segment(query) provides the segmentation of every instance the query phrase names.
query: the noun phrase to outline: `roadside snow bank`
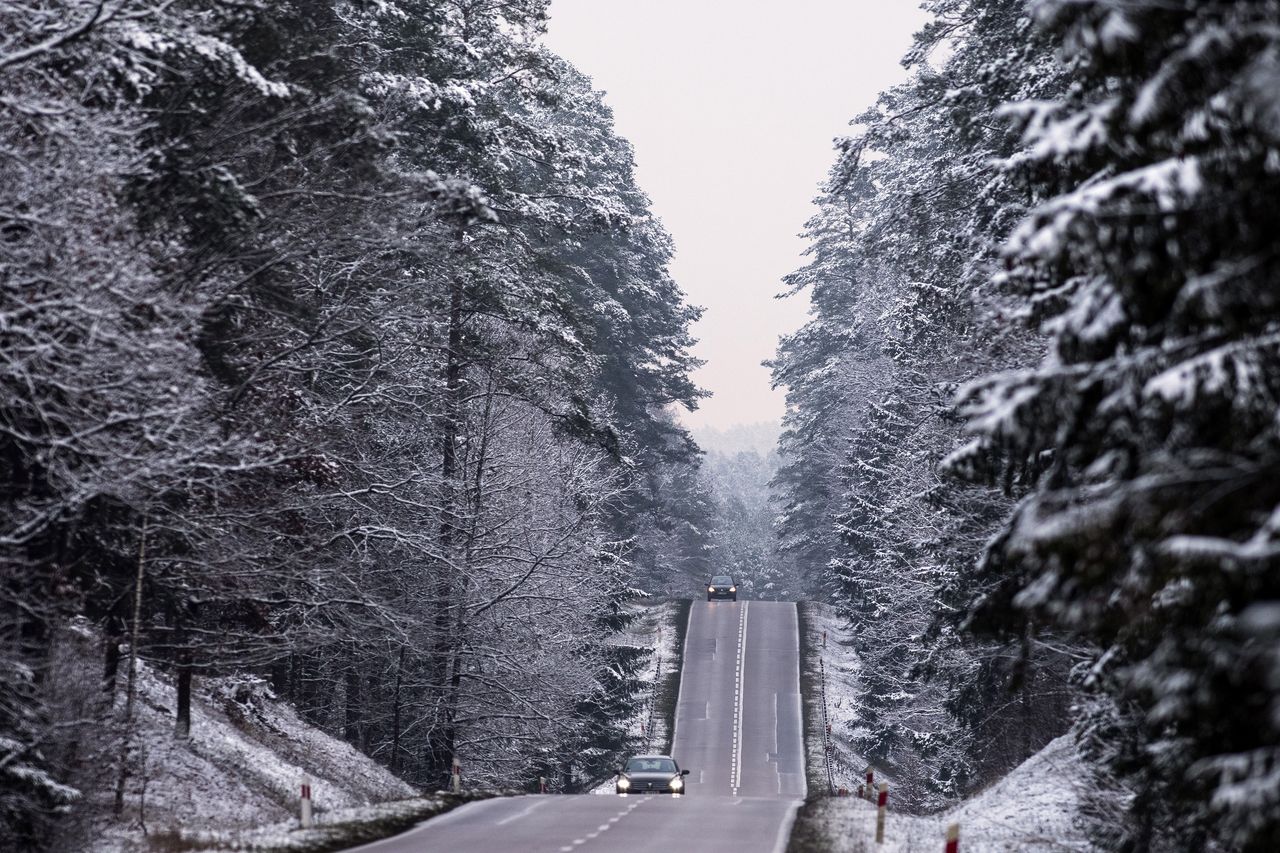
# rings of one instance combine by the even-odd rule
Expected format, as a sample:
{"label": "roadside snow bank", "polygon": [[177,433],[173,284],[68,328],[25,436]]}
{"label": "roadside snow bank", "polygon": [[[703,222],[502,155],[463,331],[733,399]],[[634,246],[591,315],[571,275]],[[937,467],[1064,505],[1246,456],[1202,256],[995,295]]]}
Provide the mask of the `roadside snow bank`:
{"label": "roadside snow bank", "polygon": [[[876,808],[852,796],[842,798],[822,796],[832,788],[856,792],[867,762],[851,745],[849,722],[857,716],[859,664],[851,628],[830,606],[817,603],[798,604],[803,630],[802,688],[804,692],[807,764],[812,798],[799,812],[788,849],[789,853],[932,853],[943,850],[946,825],[958,821],[961,831],[961,849],[969,853],[1051,853],[1082,853],[1095,850],[1084,837],[1080,816],[1086,773],[1071,736],[1059,737],[986,790],[940,814],[921,818],[894,812],[894,780],[877,767],[876,780],[890,783],[890,800],[885,845],[874,844]],[[830,731],[832,774],[829,787],[823,733],[823,679]]]}
{"label": "roadside snow bank", "polygon": [[[809,790],[814,793],[842,787],[854,790],[863,777],[866,759],[854,750],[849,737],[851,730],[848,724],[856,715],[860,661],[853,649],[854,638],[846,620],[841,619],[829,605],[811,602],[797,604],[802,626],[802,687],[806,704],[805,737]],[[828,780],[824,753],[822,704],[824,680],[827,717],[830,723],[832,778]]]}
{"label": "roadside snow bank", "polygon": [[1090,853],[1096,850],[1085,838],[1079,817],[1086,773],[1070,735],[1057,738],[986,791],[941,814],[922,818],[894,813],[891,787],[885,845],[874,844],[876,809],[872,804],[849,797],[814,800],[804,807],[788,849],[789,853],[872,853],[919,853],[942,850],[947,825],[955,821],[960,825],[961,849],[969,853]]}
{"label": "roadside snow bank", "polygon": [[[266,827],[295,825],[302,776],[310,775],[317,822],[327,822],[332,815],[382,802],[416,797],[417,791],[353,747],[305,723],[288,704],[276,701],[265,681],[251,677],[195,680],[190,738],[174,737],[175,691],[170,679],[139,661],[135,749],[120,819],[112,816],[120,732],[111,733],[93,755],[85,755],[76,783],[86,796],[63,824],[52,848],[100,853],[128,853],[154,849],[153,839],[189,833],[236,834]],[[92,658],[85,655],[84,667],[92,667]],[[122,675],[118,695],[125,693]]]}
{"label": "roadside snow bank", "polygon": [[[612,637],[610,643],[651,651],[637,677],[643,686],[641,695],[637,696],[627,726],[628,735],[637,743],[639,752],[665,752],[670,741],[681,662],[680,638],[684,626],[679,624],[683,613],[687,619],[687,602],[669,601],[655,603],[643,599],[625,604],[626,609],[634,617],[626,628]],[[612,795],[614,791],[613,777],[609,777],[592,788],[590,793]]]}
{"label": "roadside snow bank", "polygon": [[420,823],[469,802],[499,796],[515,795],[520,792],[472,792],[457,796],[445,794],[340,810],[329,813],[322,822],[308,830],[299,830],[295,820],[249,830],[195,831],[185,829],[171,830],[149,836],[150,850],[210,851],[231,851],[235,853],[323,853],[381,840],[409,830]]}

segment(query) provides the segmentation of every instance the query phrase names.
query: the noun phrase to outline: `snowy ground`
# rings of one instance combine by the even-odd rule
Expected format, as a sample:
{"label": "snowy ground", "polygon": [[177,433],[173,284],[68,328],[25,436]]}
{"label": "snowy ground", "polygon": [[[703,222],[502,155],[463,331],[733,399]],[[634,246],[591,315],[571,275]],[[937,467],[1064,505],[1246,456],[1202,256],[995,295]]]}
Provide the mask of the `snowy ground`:
{"label": "snowy ground", "polygon": [[[225,839],[269,827],[276,837],[296,823],[300,788],[305,773],[310,776],[318,822],[348,821],[360,815],[351,811],[384,802],[417,797],[417,791],[350,746],[304,723],[287,704],[275,701],[265,683],[249,678],[196,680],[190,739],[180,740],[173,737],[174,688],[168,679],[140,662],[137,713],[141,769],[127,782],[124,813],[119,821],[112,816],[116,761],[113,746],[83,757],[82,778],[76,781],[86,795],[64,826],[54,848],[95,853],[126,853],[153,849],[157,837],[209,832]],[[419,798],[398,809],[432,808]],[[89,657],[86,668],[97,664]]]}
{"label": "snowy ground", "polygon": [[[680,665],[677,650],[677,621],[680,610],[678,601],[667,601],[656,603],[643,600],[626,605],[636,617],[624,632],[620,633],[610,640],[615,644],[647,649],[653,651],[638,676],[645,686],[644,701],[638,701],[628,725],[628,732],[642,744],[642,750],[648,752],[662,752],[667,748],[671,722],[659,706],[661,687],[673,673],[678,676]],[[593,787],[592,794],[614,794],[613,778],[609,777]]]}
{"label": "snowy ground", "polygon": [[208,830],[176,829],[151,833],[148,837],[148,851],[231,851],[235,853],[318,853],[381,840],[407,830],[419,823],[469,801],[494,796],[494,792],[479,792],[460,796],[445,795],[422,797],[367,806],[330,811],[309,830],[300,830],[295,819],[252,829],[234,830]]}
{"label": "snowy ground", "polygon": [[852,648],[852,636],[846,623],[836,615],[833,608],[820,603],[804,603],[800,606],[806,631],[804,646],[817,654],[806,655],[802,663],[807,679],[813,688],[809,696],[810,728],[806,733],[807,764],[811,794],[828,790],[821,725],[821,688],[824,675],[827,714],[831,727],[833,783],[835,788],[845,787],[853,791],[864,776],[866,761],[854,751],[849,740],[849,723],[853,718],[856,705],[859,660]]}
{"label": "snowy ground", "polygon": [[1082,769],[1071,736],[1059,737],[989,789],[941,815],[922,817],[895,814],[890,801],[884,845],[874,844],[876,809],[872,804],[852,797],[815,800],[806,809],[790,850],[835,853],[930,853],[943,850],[946,828],[951,822],[960,824],[961,849],[969,853],[1068,853],[1090,853],[1094,850],[1077,826],[1081,790]]}
{"label": "snowy ground", "polygon": [[[1059,737],[990,788],[942,814],[920,817],[895,813],[892,800],[893,780],[877,772],[877,781],[888,781],[891,794],[884,845],[874,844],[876,808],[854,797],[817,797],[827,790],[820,698],[810,700],[806,746],[810,768],[811,801],[799,815],[789,853],[927,853],[943,850],[947,825],[960,824],[961,849],[969,853],[1058,853],[1094,851],[1077,824],[1085,774],[1071,737]],[[803,664],[811,685],[819,685],[819,658],[824,664],[828,716],[832,724],[835,785],[855,792],[866,762],[850,748],[846,735],[856,701],[858,661],[851,648],[849,630],[828,606],[805,603],[806,648],[812,651]],[[826,648],[821,642],[826,631]]]}

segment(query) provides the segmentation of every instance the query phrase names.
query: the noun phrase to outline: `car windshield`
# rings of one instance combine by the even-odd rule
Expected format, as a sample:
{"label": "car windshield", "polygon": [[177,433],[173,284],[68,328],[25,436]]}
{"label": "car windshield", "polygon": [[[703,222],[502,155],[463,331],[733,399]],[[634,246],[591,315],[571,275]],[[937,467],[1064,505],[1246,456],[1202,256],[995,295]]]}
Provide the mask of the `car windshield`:
{"label": "car windshield", "polygon": [[629,773],[656,772],[669,773],[674,773],[678,771],[675,762],[669,758],[630,758],[626,764],[625,771]]}
{"label": "car windshield", "polygon": [[732,585],[732,578],[728,576],[717,576],[712,579],[712,585]]}

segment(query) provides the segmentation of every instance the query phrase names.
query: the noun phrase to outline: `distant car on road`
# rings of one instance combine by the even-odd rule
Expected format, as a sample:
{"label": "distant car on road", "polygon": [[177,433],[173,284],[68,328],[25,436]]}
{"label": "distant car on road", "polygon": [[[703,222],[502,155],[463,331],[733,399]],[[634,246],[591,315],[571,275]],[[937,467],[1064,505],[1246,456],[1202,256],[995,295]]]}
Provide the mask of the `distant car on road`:
{"label": "distant car on road", "polygon": [[724,599],[737,600],[737,588],[734,580],[731,576],[722,575],[712,577],[707,588],[707,600],[710,601],[717,598]]}
{"label": "distant car on road", "polygon": [[615,785],[617,794],[654,794],[658,793],[680,795],[684,793],[685,786],[683,777],[689,775],[689,770],[681,770],[671,756],[661,755],[639,755],[629,758],[619,772]]}

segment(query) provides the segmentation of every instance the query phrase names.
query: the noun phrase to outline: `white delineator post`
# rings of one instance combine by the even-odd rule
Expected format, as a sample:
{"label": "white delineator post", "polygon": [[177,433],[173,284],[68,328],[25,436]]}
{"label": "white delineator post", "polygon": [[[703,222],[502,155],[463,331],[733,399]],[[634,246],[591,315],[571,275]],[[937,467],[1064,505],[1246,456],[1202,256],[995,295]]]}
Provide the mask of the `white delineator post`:
{"label": "white delineator post", "polygon": [[540,775],[539,780],[539,793],[543,794],[547,793],[546,778]]}
{"label": "white delineator post", "polygon": [[888,785],[884,782],[880,782],[877,805],[876,835],[875,840],[877,844],[884,844],[885,823],[887,809],[888,793]]}
{"label": "white delineator post", "polygon": [[312,815],[312,800],[311,781],[308,775],[304,775],[301,784],[300,813],[300,821],[302,829],[307,829],[311,828],[313,824]]}
{"label": "white delineator post", "polygon": [[959,827],[958,823],[953,823],[948,826],[946,833],[946,838],[945,853],[959,853]]}
{"label": "white delineator post", "polygon": [[459,759],[455,756],[452,763],[451,786],[453,793],[457,794],[461,792],[461,769]]}

